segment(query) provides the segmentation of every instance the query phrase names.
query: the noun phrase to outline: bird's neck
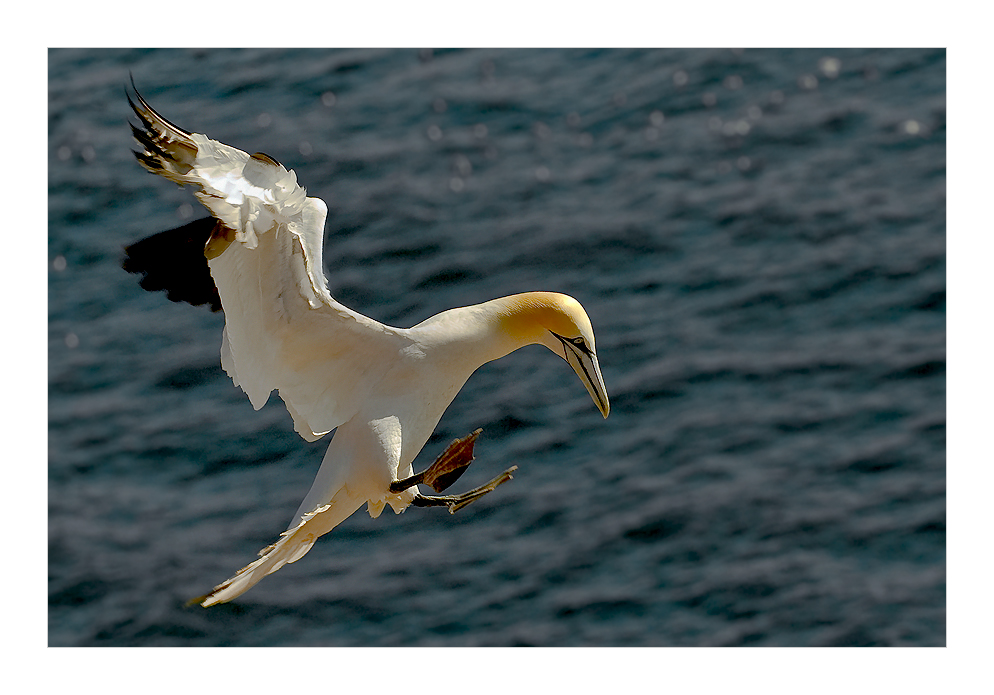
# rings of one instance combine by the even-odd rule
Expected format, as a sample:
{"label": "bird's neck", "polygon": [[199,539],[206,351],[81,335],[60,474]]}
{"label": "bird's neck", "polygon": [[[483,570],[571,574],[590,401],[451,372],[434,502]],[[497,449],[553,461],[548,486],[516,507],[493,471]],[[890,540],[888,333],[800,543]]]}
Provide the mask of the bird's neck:
{"label": "bird's neck", "polygon": [[447,358],[463,360],[474,370],[483,364],[500,358],[522,347],[542,342],[543,334],[547,332],[542,323],[542,314],[547,311],[550,300],[547,293],[534,292],[504,297],[479,304],[445,311],[411,329],[420,332],[426,343],[446,354]]}

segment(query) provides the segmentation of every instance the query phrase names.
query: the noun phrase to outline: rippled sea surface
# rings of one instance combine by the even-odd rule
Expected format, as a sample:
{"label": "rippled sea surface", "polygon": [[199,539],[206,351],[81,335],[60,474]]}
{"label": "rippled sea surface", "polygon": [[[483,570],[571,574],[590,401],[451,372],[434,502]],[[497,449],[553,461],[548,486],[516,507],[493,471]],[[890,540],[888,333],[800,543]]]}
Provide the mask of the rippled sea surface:
{"label": "rippled sea surface", "polygon": [[[946,57],[944,50],[553,50],[134,51],[52,50],[49,55],[49,644],[53,646],[401,645],[680,646],[703,645],[945,645],[946,633],[945,373]],[[295,170],[306,190],[329,203],[325,259],[332,295],[386,324],[410,326],[441,310],[526,290],[558,290],[579,298],[591,317],[613,412],[604,422],[569,367],[536,345],[479,369],[451,406],[416,464],[421,469],[452,439],[482,426],[476,462],[456,487],[476,485],[517,463],[516,479],[456,515],[425,508],[372,520],[361,510],[295,564],[286,566],[233,603],[208,610],[183,606],[248,562],[285,527],[317,471],[327,443],[301,441],[278,397],[257,413],[218,365],[223,316],[142,291],[120,267],[123,245],[203,215],[191,194],[144,172],[133,159],[124,88],[129,72],[152,105],[174,123],[252,152],[264,151]]]}

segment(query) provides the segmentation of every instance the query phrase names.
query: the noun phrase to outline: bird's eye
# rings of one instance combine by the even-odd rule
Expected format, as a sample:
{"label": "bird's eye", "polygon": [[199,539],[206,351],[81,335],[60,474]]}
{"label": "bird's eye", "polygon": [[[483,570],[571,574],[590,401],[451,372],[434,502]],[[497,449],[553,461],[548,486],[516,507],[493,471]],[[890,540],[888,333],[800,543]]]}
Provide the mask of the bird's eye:
{"label": "bird's eye", "polygon": [[569,345],[588,355],[593,354],[582,335],[574,338],[567,338],[551,331],[550,332],[562,342],[564,346]]}

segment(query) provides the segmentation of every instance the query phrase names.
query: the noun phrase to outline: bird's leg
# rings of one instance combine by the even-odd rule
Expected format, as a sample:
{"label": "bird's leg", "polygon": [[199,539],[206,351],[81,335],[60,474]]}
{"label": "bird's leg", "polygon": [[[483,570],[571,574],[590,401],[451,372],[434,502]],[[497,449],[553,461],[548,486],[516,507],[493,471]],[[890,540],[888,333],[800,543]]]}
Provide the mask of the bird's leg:
{"label": "bird's leg", "polygon": [[427,469],[411,477],[391,483],[389,492],[398,493],[418,484],[425,484],[429,486],[436,492],[443,492],[462,475],[474,459],[473,452],[475,441],[483,429],[478,429],[465,437],[454,440],[440,456]]}
{"label": "bird's leg", "polygon": [[512,466],[501,474],[485,484],[460,495],[436,496],[430,496],[416,495],[411,504],[418,507],[447,506],[451,515],[495,489],[499,485],[512,479],[511,473],[516,470],[518,466]]}
{"label": "bird's leg", "polygon": [[[390,492],[397,493],[419,484],[426,484],[436,492],[443,492],[462,475],[474,459],[473,452],[475,441],[483,429],[478,429],[465,437],[454,440],[438,458],[427,469],[406,479],[393,482],[390,486]],[[454,513],[491,491],[501,484],[512,478],[511,474],[518,466],[513,466],[485,484],[460,495],[438,496],[425,496],[417,494],[411,504],[420,507],[447,506],[450,513]]]}

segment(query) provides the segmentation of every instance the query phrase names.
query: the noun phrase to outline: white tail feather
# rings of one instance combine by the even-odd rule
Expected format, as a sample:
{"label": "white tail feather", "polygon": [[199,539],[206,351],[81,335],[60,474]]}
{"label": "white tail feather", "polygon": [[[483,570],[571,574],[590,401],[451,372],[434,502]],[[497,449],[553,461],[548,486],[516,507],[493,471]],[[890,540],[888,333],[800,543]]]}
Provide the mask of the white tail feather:
{"label": "white tail feather", "polygon": [[351,497],[344,485],[329,504],[323,505],[304,515],[299,524],[283,533],[278,541],[260,551],[259,559],[242,568],[232,577],[215,587],[211,593],[195,600],[205,607],[230,601],[244,593],[268,575],[278,570],[285,564],[295,562],[308,552],[318,537],[327,533],[354,513],[366,500]]}

